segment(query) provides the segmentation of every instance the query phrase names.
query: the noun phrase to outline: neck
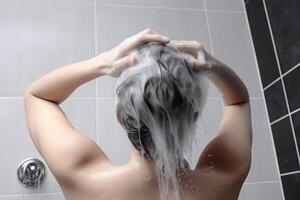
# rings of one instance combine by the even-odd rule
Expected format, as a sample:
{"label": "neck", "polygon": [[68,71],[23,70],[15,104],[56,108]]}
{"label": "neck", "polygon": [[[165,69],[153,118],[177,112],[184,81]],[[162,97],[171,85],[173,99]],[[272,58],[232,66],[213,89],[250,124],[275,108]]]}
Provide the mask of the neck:
{"label": "neck", "polygon": [[136,149],[132,144],[131,146],[131,153],[129,162],[134,165],[139,166],[155,167],[154,166],[154,161],[150,160],[149,161],[146,155],[142,156],[138,150],[136,150]]}
{"label": "neck", "polygon": [[[136,149],[132,144],[131,147],[131,153],[129,163],[131,165],[142,171],[146,172],[149,175],[151,175],[151,177],[155,176],[155,165],[154,161],[150,160],[148,160],[146,156],[142,157],[142,155]],[[182,168],[181,170],[180,168],[178,172],[182,172]]]}

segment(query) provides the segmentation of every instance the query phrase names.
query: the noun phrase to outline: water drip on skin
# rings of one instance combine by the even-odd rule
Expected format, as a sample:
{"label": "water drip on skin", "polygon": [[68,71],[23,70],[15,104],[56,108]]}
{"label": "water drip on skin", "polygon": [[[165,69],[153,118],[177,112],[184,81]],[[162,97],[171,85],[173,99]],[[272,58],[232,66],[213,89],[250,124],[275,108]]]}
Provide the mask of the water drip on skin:
{"label": "water drip on skin", "polygon": [[[216,195],[215,197],[216,193],[215,195],[215,190],[214,190],[217,184],[214,179],[213,175],[214,171],[214,162],[211,160],[210,160],[209,164],[210,163],[209,169],[210,167],[211,171],[210,173],[212,178],[211,179],[212,182],[211,183],[212,191],[211,189],[212,194],[210,195],[212,195],[211,200],[217,200]],[[214,156],[210,153],[211,154],[208,154],[209,159],[213,159],[211,158]]]}

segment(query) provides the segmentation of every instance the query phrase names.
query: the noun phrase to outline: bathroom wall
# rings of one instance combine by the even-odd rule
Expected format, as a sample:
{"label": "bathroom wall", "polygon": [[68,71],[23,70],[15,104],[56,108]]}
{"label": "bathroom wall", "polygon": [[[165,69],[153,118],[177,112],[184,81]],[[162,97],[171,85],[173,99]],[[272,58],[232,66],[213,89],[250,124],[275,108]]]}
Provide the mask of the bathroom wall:
{"label": "bathroom wall", "polygon": [[[126,38],[148,27],[177,40],[198,40],[215,56],[229,65],[238,73],[245,82],[249,90],[251,103],[253,126],[253,160],[251,169],[240,195],[241,200],[263,199],[268,200],[282,200],[283,196],[278,165],[273,142],[255,55],[248,24],[245,13],[244,2],[240,0],[155,0],[151,1],[143,0],[72,0],[57,0],[47,1],[29,0],[25,1],[17,0],[1,0],[0,5],[0,127],[1,132],[0,141],[0,154],[1,158],[0,173],[0,200],[40,199],[49,200],[64,200],[60,187],[49,170],[46,181],[38,189],[25,189],[17,182],[16,171],[19,163],[24,159],[30,157],[41,158],[30,139],[26,125],[23,102],[23,95],[24,89],[30,82],[51,71],[62,66],[90,58],[113,47]],[[114,90],[115,78],[107,77],[100,77],[97,79],[85,84],[74,92],[61,106],[76,129],[96,141],[112,161],[117,164],[124,164],[128,161],[130,153],[130,145],[125,133],[117,122],[113,109],[115,98]],[[223,110],[220,95],[212,85],[202,118],[203,123],[199,123],[197,142],[191,161],[193,167],[204,145],[217,134],[218,124],[221,119]]]}
{"label": "bathroom wall", "polygon": [[293,200],[300,199],[300,158],[299,154],[300,144],[300,69],[300,43],[299,36],[300,28],[299,24],[300,16],[299,12],[300,8],[300,2],[296,0],[281,1],[277,0],[249,0],[246,5],[249,20],[257,57],[261,79],[269,117],[269,122],[272,128],[273,138],[275,144],[279,167],[281,180],[283,185],[285,200]]}

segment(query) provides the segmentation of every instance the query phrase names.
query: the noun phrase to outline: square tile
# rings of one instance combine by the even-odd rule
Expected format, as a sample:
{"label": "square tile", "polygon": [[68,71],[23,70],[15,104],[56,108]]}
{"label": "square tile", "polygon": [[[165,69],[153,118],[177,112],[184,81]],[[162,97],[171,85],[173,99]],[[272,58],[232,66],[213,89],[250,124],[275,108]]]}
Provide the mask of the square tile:
{"label": "square tile", "polygon": [[298,170],[300,170],[300,168],[299,164],[294,140],[289,117],[287,117],[277,122],[270,127],[272,127],[273,137],[275,145],[278,162],[279,163],[280,173],[286,173]]}
{"label": "square tile", "polygon": [[[11,1],[0,1],[0,42],[1,46],[0,73],[0,78],[2,85],[6,84],[6,87],[1,87],[0,92],[0,96],[23,96],[24,90],[28,84],[39,78],[43,75],[57,68],[93,57],[95,53],[94,20],[94,6],[88,5],[52,2],[43,2],[35,0],[21,1],[13,0]],[[90,81],[75,91],[74,96],[95,96],[95,81]]]}
{"label": "square tile", "polygon": [[295,133],[298,147],[298,150],[300,150],[300,113],[299,111],[297,112],[292,115],[292,119]]}
{"label": "square tile", "polygon": [[265,87],[277,78],[279,77],[279,72],[278,65],[276,61],[275,52],[274,50],[270,32],[267,21],[263,3],[262,0],[257,0],[253,1],[248,1],[250,2],[246,5],[248,18],[251,31],[257,59],[259,67],[262,83],[264,88]]}
{"label": "square tile", "polygon": [[269,118],[271,122],[287,114],[288,112],[285,98],[282,85],[281,80],[279,80],[270,87],[269,88],[265,90],[265,98],[268,110]]}
{"label": "square tile", "polygon": [[[16,176],[18,166],[24,159],[32,157],[37,158],[45,162],[34,146],[27,129],[25,115],[23,98],[13,98],[9,99],[0,99],[0,126],[3,134],[0,141],[0,152],[5,152],[7,153],[1,154],[2,162],[7,164],[0,166],[0,177],[5,180],[5,184],[1,184],[0,191],[0,195],[27,194],[36,193],[38,189],[24,189],[19,182]],[[62,106],[67,116],[75,128],[83,132],[90,138],[94,138],[96,133],[95,126],[95,100],[72,100],[70,99],[63,103]],[[47,166],[47,177],[40,188],[40,193],[53,193],[62,192],[55,178]],[[82,104],[86,104],[83,107]]]}
{"label": "square tile", "polygon": [[235,11],[239,11],[243,12],[243,1],[241,0],[206,0],[206,3],[207,9],[218,10]]}
{"label": "square tile", "polygon": [[285,197],[286,200],[296,200],[300,199],[300,189],[299,191],[300,185],[300,173],[295,173],[297,174],[285,175],[287,176],[282,176],[282,181]]}
{"label": "square tile", "polygon": [[248,89],[249,93],[251,97],[262,97],[261,88],[253,50],[252,43],[250,36],[249,30],[244,14],[229,13],[215,12],[208,12],[208,19],[210,28],[213,50],[215,57],[223,62],[233,69],[241,78],[244,82]]}
{"label": "square tile", "polygon": [[[251,109],[252,131],[253,138],[252,147],[252,162],[250,170],[248,176],[245,181],[250,183],[259,182],[279,180],[278,171],[274,149],[273,147],[272,136],[267,117],[267,114],[263,98],[259,99],[251,99],[250,102]],[[261,153],[263,149],[263,154]]]}
{"label": "square tile", "polygon": [[[208,33],[206,23],[204,11],[194,11],[162,9],[144,8],[121,7],[103,6],[97,6],[97,13],[98,51],[101,52],[111,49],[128,37],[141,31],[148,27],[160,33],[169,37],[173,40],[197,40],[201,42],[206,46],[209,47]],[[98,78],[98,96],[103,97],[115,97],[114,87],[116,82],[116,78],[106,76]],[[118,24],[118,26],[112,25],[114,24]],[[192,19],[198,19],[196,20],[190,20]]]}
{"label": "square tile", "polygon": [[100,98],[97,100],[99,117],[98,122],[99,127],[98,134],[98,143],[100,147],[112,162],[117,165],[123,165],[128,163],[130,157],[131,149],[131,143],[128,137],[126,132],[117,120],[115,110],[115,98],[111,97],[112,98]]}
{"label": "square tile", "polygon": [[300,100],[299,102],[300,96],[300,77],[300,67],[298,67],[284,77],[284,82],[288,100],[290,109],[291,112],[299,108],[300,108]]}
{"label": "square tile", "polygon": [[282,194],[282,190],[279,182],[270,182],[268,183],[264,183],[248,184],[244,184],[240,193],[239,200],[284,200],[284,198]]}
{"label": "square tile", "polygon": [[281,67],[283,73],[287,71],[296,65],[300,62],[300,41],[299,37],[300,27],[299,23],[300,15],[299,11],[300,9],[300,2],[296,0],[285,1],[279,0],[265,0],[268,12],[276,46]]}
{"label": "square tile", "polygon": [[204,7],[203,0],[187,0],[183,1],[179,0],[154,0],[150,1],[144,0],[96,0],[97,2],[97,4],[107,4],[128,6],[145,6],[158,7],[177,8],[181,9],[184,8],[201,9]]}

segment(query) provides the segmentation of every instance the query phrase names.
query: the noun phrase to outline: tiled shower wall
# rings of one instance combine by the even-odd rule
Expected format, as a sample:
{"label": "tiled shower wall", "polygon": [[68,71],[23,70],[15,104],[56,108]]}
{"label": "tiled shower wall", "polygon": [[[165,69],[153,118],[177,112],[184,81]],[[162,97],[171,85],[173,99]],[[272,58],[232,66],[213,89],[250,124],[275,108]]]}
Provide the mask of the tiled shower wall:
{"label": "tiled shower wall", "polygon": [[[20,200],[24,194],[26,200],[39,199],[60,200],[64,199],[60,188],[49,169],[46,181],[38,189],[25,189],[17,182],[16,171],[19,163],[24,159],[30,157],[41,158],[30,139],[26,126],[23,102],[23,92],[26,85],[43,75],[59,67],[90,58],[113,47],[126,38],[148,27],[177,40],[198,40],[215,56],[229,65],[238,73],[245,82],[250,92],[253,126],[253,160],[250,173],[241,191],[240,200],[262,199],[267,200],[282,200],[283,198],[278,166],[273,144],[255,56],[248,25],[245,15],[243,0],[152,0],[50,0],[46,1],[30,0],[1,0],[0,5],[0,140],[0,200]],[[76,129],[97,142],[112,161],[117,164],[125,164],[128,160],[130,153],[130,145],[125,133],[117,122],[113,109],[115,98],[114,90],[115,78],[107,77],[99,77],[76,90],[61,106]],[[217,91],[212,85],[203,115],[203,124],[199,124],[198,142],[191,161],[193,165],[207,142],[215,136],[222,116],[222,104]]]}
{"label": "tiled shower wall", "polygon": [[299,40],[300,27],[299,23],[300,19],[300,2],[297,0],[282,1],[278,0],[251,0],[246,3],[247,11],[258,61],[262,84],[265,97],[277,155],[282,183],[286,200],[296,200],[300,199],[300,158],[299,154],[300,144],[300,63],[300,38]]}

